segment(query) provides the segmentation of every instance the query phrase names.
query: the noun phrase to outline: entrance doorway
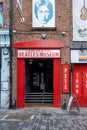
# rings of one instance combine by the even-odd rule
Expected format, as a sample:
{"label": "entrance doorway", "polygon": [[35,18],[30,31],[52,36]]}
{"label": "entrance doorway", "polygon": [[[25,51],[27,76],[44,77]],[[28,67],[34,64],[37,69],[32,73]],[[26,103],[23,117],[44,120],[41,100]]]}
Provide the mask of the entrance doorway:
{"label": "entrance doorway", "polygon": [[[61,106],[61,99],[60,82],[60,74],[61,58],[61,48],[64,47],[64,44],[59,42],[46,40],[29,40],[31,41],[27,41],[15,43],[12,44],[13,47],[16,48],[17,54],[17,97],[16,95],[17,108],[21,108],[25,107],[26,91],[26,86],[25,81],[27,81],[26,75],[25,73],[26,67],[25,62],[28,62],[25,60],[32,59],[35,61],[34,59],[41,60],[39,59],[43,59],[45,61],[52,61],[51,63],[53,64],[53,68],[51,68],[51,75],[52,77],[50,82],[54,84],[52,84],[53,90],[48,87],[49,89],[45,86],[45,91],[48,91],[49,93],[53,91],[53,106],[57,108]],[[43,77],[40,81],[43,83]],[[43,87],[44,89],[44,84],[42,84],[42,89]],[[28,90],[31,92],[34,90],[36,91],[34,88],[32,91]],[[42,76],[42,78],[44,74],[41,74]],[[29,64],[31,61],[29,60]],[[30,77],[29,80],[31,77],[30,75]],[[53,76],[52,74],[53,72]],[[32,79],[31,81],[33,81]],[[31,88],[30,86],[29,88]],[[45,82],[45,79],[44,80]]]}
{"label": "entrance doorway", "polygon": [[[26,97],[26,85],[25,83],[26,79],[25,75],[26,76],[25,72],[26,68],[25,70],[26,67],[25,62],[26,60],[22,58],[18,58],[17,63],[17,108],[21,108],[25,107],[26,103],[25,105],[26,99],[25,101]],[[60,88],[60,59],[55,59],[51,60],[53,61],[53,76],[51,75],[53,78],[50,82],[52,81],[53,82],[53,94],[52,92],[53,96],[53,106],[57,108],[58,106],[59,108],[61,103]],[[30,96],[28,96],[29,102],[30,100]],[[43,100],[44,103],[44,97],[42,101],[42,98],[41,99],[41,103]],[[52,91],[52,89],[51,89],[49,93]],[[31,94],[32,91],[29,90]],[[49,97],[51,96],[46,96]]]}
{"label": "entrance doorway", "polygon": [[51,59],[45,59],[47,60],[43,59],[44,60],[40,59],[25,59],[25,103],[53,103],[53,60]]}

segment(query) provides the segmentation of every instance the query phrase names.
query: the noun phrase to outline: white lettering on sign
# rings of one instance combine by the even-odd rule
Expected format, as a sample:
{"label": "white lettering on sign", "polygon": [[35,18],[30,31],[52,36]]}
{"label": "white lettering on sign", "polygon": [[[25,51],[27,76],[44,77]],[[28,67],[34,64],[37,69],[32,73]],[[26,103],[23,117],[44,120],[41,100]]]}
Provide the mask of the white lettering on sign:
{"label": "white lettering on sign", "polygon": [[77,90],[76,88],[76,94],[80,93],[79,92],[78,88]]}
{"label": "white lettering on sign", "polygon": [[67,64],[63,64],[62,69],[62,82],[63,80],[62,87],[63,93],[68,93],[69,91],[69,65]]}
{"label": "white lettering on sign", "polygon": [[74,95],[79,96],[77,97],[81,96],[82,92],[81,94],[81,73],[79,72],[75,72],[74,75]]}
{"label": "white lettering on sign", "polygon": [[66,68],[65,67],[64,72],[67,73],[68,69]]}
{"label": "white lettering on sign", "polygon": [[85,75],[87,78],[87,73]]}
{"label": "white lettering on sign", "polygon": [[31,50],[27,49],[29,50],[25,49],[27,50],[18,50],[17,53],[17,57],[20,58],[60,58],[60,50],[46,50],[48,49],[44,50],[39,49],[41,50],[37,50],[29,49]]}
{"label": "white lettering on sign", "polygon": [[76,89],[80,88],[79,87],[79,84],[76,84]]}

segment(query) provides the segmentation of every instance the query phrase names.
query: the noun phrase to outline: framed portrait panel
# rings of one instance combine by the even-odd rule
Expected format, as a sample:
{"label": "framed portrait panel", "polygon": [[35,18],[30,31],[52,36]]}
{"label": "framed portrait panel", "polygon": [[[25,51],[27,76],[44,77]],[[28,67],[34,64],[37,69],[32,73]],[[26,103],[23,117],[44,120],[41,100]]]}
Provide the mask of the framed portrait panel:
{"label": "framed portrait panel", "polygon": [[73,41],[87,41],[87,0],[72,0],[73,6]]}
{"label": "framed portrait panel", "polygon": [[32,0],[32,27],[52,27],[50,28],[55,27],[55,0]]}

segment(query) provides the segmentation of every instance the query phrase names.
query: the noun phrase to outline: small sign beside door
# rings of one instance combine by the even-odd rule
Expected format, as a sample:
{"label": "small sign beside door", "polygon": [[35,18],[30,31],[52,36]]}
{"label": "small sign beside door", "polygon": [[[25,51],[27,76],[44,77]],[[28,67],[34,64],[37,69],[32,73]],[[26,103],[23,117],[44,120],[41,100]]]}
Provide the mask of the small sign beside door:
{"label": "small sign beside door", "polygon": [[63,64],[62,67],[62,92],[64,93],[68,93],[69,91],[69,65],[67,64]]}
{"label": "small sign beside door", "polygon": [[1,83],[1,87],[2,89],[0,90],[8,91],[9,89],[9,82],[8,81],[4,81],[2,82]]}

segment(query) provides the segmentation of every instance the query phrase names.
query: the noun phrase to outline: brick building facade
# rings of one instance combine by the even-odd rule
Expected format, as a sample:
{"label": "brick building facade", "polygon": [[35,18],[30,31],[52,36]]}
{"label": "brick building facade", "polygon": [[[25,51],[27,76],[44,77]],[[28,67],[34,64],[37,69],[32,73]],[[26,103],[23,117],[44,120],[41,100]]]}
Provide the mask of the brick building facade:
{"label": "brick building facade", "polygon": [[[44,7],[44,5],[40,11],[38,16],[36,13],[38,8],[42,1],[36,0],[28,1],[22,0],[12,1],[14,0],[9,0],[9,2],[1,0],[0,3],[3,3],[4,10],[3,11],[3,27],[0,28],[1,30],[5,29],[5,33],[7,36],[5,28],[7,29],[10,35],[10,46],[4,46],[5,51],[8,47],[10,53],[10,65],[9,63],[10,70],[9,77],[10,86],[7,85],[6,90],[3,88],[4,91],[1,91],[1,95],[5,95],[8,90],[10,96],[6,95],[7,96],[4,100],[2,96],[1,103],[8,97],[9,103],[6,107],[12,105],[13,101],[16,101],[16,108],[26,107],[26,104],[31,105],[28,103],[40,103],[40,105],[43,103],[48,103],[48,104],[52,103],[54,107],[62,107],[64,100],[67,105],[69,98],[71,94],[74,94],[77,98],[79,102],[80,106],[87,106],[86,99],[87,101],[87,86],[86,82],[87,80],[86,65],[86,61],[81,61],[86,58],[86,49],[87,51],[86,39],[84,42],[83,35],[83,30],[85,33],[86,29],[78,29],[80,40],[79,40],[77,35],[75,35],[76,31],[74,25],[74,23],[76,27],[74,16],[80,16],[75,14],[76,9],[78,13],[78,9],[74,5],[78,6],[76,0],[71,1],[69,0],[66,1],[62,0],[47,0],[47,2],[43,0],[43,3],[48,4],[49,2],[49,6],[52,11],[46,10],[46,16],[47,15],[51,12],[50,18],[46,22],[46,17],[45,15],[44,22],[40,24],[39,16],[43,15],[44,11],[48,6]],[[5,108],[3,103],[0,107]],[[80,10],[79,8],[79,13],[81,13],[82,5]],[[87,25],[85,24],[83,19],[83,25]],[[82,4],[82,0],[79,4],[80,5]],[[2,76],[4,71],[2,71],[1,78]],[[7,82],[7,79],[3,80]],[[2,78],[1,79],[1,85],[2,83]],[[36,6],[35,4],[36,1]],[[3,57],[4,60],[4,56]]]}
{"label": "brick building facade", "polygon": [[[69,64],[70,66],[70,43],[72,40],[72,3],[71,1],[55,0],[55,27],[51,28],[53,27],[40,27],[38,28],[32,27],[32,1],[22,1],[22,9],[21,11],[17,5],[16,1],[13,1],[13,12],[12,17],[13,21],[12,26],[13,33],[12,37],[12,41],[13,43],[18,42],[22,42],[32,40],[46,40],[55,41],[59,42],[64,43],[64,47],[62,48],[61,49],[61,58],[60,75],[60,88],[61,98],[61,102],[60,107],[62,104],[62,100],[65,99],[66,99],[66,103],[67,102],[70,95],[70,90],[68,93],[64,94],[62,92],[62,64]],[[15,100],[16,100],[17,96],[17,64],[16,49],[13,49],[12,62],[12,99]],[[44,34],[46,34],[46,39],[43,39],[42,36]],[[22,18],[24,18],[24,21],[22,21]]]}

